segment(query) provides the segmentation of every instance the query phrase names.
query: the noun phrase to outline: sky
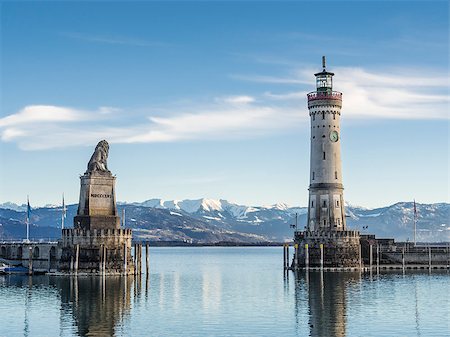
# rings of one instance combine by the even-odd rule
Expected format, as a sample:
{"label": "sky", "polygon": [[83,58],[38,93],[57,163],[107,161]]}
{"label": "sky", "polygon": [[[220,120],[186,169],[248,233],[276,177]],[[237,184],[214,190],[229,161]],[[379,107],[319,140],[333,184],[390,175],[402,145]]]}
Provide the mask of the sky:
{"label": "sky", "polygon": [[342,92],[341,137],[344,195],[347,202],[371,208],[415,199],[419,203],[449,202],[449,123],[450,119],[449,46],[449,3],[445,1],[405,1],[191,2],[8,2],[0,2],[0,202],[24,203],[29,194],[31,206],[60,203],[63,192],[67,203],[78,203],[79,180],[98,141],[105,139],[110,143],[108,167],[117,177],[116,194],[119,201],[142,201],[153,198],[178,199],[215,198],[247,205],[267,205],[283,202],[293,206],[307,205],[309,177],[309,118],[305,94],[315,90],[314,73],[321,70],[321,56],[327,56],[327,69],[334,72],[334,90]]}

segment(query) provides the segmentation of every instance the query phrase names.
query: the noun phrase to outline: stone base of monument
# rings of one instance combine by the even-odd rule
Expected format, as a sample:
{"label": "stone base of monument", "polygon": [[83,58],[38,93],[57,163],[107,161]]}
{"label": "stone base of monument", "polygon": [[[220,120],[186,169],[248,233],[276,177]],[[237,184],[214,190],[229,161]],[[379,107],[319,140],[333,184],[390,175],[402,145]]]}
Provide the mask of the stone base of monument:
{"label": "stone base of monument", "polygon": [[131,254],[132,229],[101,229],[97,230],[71,229],[62,229],[62,250],[61,257],[58,268],[60,272],[86,274],[111,275],[127,275],[134,274],[134,269],[133,258]]}
{"label": "stone base of monument", "polygon": [[91,215],[78,215],[74,217],[74,226],[77,228],[82,228],[86,230],[114,229],[120,228],[120,216],[115,216],[97,215],[99,216]]}
{"label": "stone base of monument", "polygon": [[295,233],[295,242],[298,246],[296,255],[292,266],[294,269],[313,268],[340,268],[345,269],[362,267],[360,255],[360,235],[358,231],[346,230],[341,231],[303,231]]}

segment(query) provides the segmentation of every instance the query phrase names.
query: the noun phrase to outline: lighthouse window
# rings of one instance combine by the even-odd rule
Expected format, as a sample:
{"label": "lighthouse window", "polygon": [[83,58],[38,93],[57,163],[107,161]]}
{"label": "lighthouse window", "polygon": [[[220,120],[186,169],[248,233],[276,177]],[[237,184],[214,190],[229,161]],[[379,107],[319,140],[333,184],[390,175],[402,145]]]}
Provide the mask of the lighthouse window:
{"label": "lighthouse window", "polygon": [[323,220],[323,225],[326,226],[326,220]]}
{"label": "lighthouse window", "polygon": [[312,180],[316,179],[315,178],[315,172],[312,172]]}
{"label": "lighthouse window", "polygon": [[339,207],[339,200],[336,200],[336,207]]}
{"label": "lighthouse window", "polygon": [[326,155],[324,151],[323,153],[323,160],[327,159],[326,158]]}
{"label": "lighthouse window", "polygon": [[315,114],[313,114],[313,121],[315,121]]}
{"label": "lighthouse window", "polygon": [[314,201],[311,201],[311,208],[314,208]]}
{"label": "lighthouse window", "polygon": [[325,119],[325,112],[322,112],[322,119]]}
{"label": "lighthouse window", "polygon": [[323,207],[327,207],[326,200],[324,200],[323,203]]}
{"label": "lighthouse window", "polygon": [[333,118],[335,121],[335,113],[333,113]]}
{"label": "lighthouse window", "polygon": [[335,179],[338,179],[337,175],[337,171],[335,171]]}

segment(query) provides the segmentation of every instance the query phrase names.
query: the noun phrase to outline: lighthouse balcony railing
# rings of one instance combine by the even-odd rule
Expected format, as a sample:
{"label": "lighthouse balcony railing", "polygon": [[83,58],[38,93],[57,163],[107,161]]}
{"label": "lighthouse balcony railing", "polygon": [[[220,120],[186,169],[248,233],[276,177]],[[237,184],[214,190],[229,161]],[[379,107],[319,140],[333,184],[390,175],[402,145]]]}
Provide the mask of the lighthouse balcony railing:
{"label": "lighthouse balcony railing", "polygon": [[337,91],[323,92],[314,91],[307,94],[308,99],[308,103],[309,101],[322,100],[342,100],[342,93]]}

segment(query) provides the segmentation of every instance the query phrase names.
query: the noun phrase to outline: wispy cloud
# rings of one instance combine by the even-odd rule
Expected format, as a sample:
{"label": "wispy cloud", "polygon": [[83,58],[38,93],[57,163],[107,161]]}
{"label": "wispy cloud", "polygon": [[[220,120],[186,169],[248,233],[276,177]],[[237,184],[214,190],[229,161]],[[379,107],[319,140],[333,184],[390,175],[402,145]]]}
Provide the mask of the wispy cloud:
{"label": "wispy cloud", "polygon": [[[101,107],[93,110],[49,105],[30,105],[13,114],[0,119],[0,139],[4,142],[15,142],[21,149],[34,150],[93,144],[104,137],[113,143],[139,143],[172,142],[191,140],[240,139],[252,137],[267,136],[268,134],[301,127],[301,123],[307,124],[308,120],[306,93],[311,87],[313,69],[303,69],[292,70],[290,77],[244,76],[245,80],[251,80],[269,84],[276,83],[286,84],[287,89],[280,92],[264,92],[258,95],[238,95],[215,97],[204,103],[193,102],[180,104],[169,103],[162,109],[141,111],[133,111],[108,107]],[[335,88],[343,93],[343,114],[349,119],[449,119],[449,79],[441,73],[420,70],[402,69],[378,72],[357,68],[335,68]],[[302,89],[296,91],[292,87]]]}
{"label": "wispy cloud", "polygon": [[[406,69],[393,69],[389,71],[373,71],[360,68],[338,67],[333,69],[336,74],[334,88],[344,93],[343,100],[345,115],[349,118],[386,118],[409,119],[449,119],[449,106],[450,100],[449,91],[450,87],[448,74],[428,70]],[[236,79],[271,84],[284,84],[290,87],[294,83],[311,85],[311,75],[318,70],[302,68],[292,72],[290,77],[278,77],[254,75],[231,75]],[[265,98],[280,101],[304,100],[307,92],[298,90],[278,93],[266,92]]]}
{"label": "wispy cloud", "polygon": [[187,107],[173,106],[157,116],[154,112],[142,120],[136,115],[130,125],[129,118],[133,112],[111,108],[101,108],[90,111],[54,106],[29,106],[16,113],[0,119],[0,139],[5,142],[16,142],[21,149],[28,150],[38,150],[92,144],[102,138],[106,138],[113,143],[141,143],[170,142],[188,140],[223,139],[247,138],[265,134],[291,127],[293,122],[299,122],[303,118],[294,111],[255,103],[253,97],[245,95],[240,95],[213,99],[211,103],[205,106],[193,106]]}
{"label": "wispy cloud", "polygon": [[60,35],[73,39],[94,43],[98,43],[116,45],[124,45],[140,47],[164,47],[172,45],[164,42],[155,41],[151,41],[143,39],[131,37],[121,36],[94,35],[72,32],[61,32]]}

